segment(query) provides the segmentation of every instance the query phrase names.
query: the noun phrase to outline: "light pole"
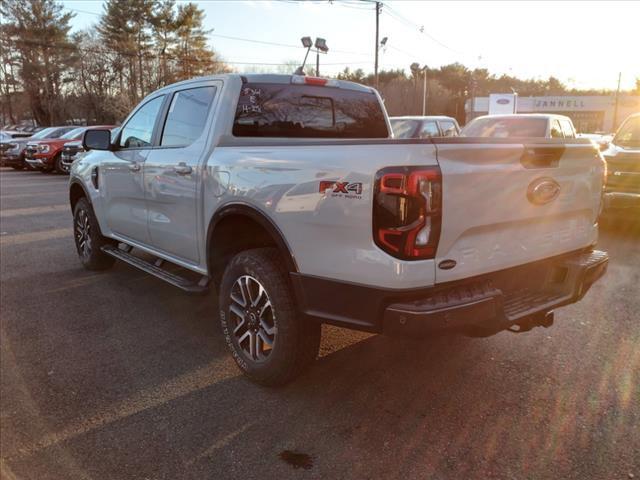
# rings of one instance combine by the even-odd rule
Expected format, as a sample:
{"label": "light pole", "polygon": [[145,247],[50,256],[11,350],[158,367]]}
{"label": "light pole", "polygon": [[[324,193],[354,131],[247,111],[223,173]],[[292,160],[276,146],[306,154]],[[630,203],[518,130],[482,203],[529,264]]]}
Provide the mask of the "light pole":
{"label": "light pole", "polygon": [[[304,68],[311,48],[314,44],[310,36],[306,36],[301,38],[301,42],[303,47],[307,49],[302,65],[297,68],[295,72],[296,75],[305,75]],[[319,76],[319,53],[328,53],[328,47],[324,38],[317,37],[315,41],[316,55],[316,76]]]}
{"label": "light pole", "polygon": [[316,55],[317,53],[316,64],[316,76],[320,76],[319,68],[320,62],[319,60],[321,52],[325,54],[328,52],[328,47],[326,44],[326,40],[323,38],[317,37],[315,41]]}

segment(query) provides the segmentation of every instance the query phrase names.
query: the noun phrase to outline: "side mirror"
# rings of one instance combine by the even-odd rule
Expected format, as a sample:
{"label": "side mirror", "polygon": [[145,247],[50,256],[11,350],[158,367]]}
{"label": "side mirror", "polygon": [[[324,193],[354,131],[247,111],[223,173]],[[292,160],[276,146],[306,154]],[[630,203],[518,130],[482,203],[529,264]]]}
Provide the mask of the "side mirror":
{"label": "side mirror", "polygon": [[109,129],[90,129],[85,131],[83,138],[83,148],[86,150],[112,150],[111,139],[111,133]]}

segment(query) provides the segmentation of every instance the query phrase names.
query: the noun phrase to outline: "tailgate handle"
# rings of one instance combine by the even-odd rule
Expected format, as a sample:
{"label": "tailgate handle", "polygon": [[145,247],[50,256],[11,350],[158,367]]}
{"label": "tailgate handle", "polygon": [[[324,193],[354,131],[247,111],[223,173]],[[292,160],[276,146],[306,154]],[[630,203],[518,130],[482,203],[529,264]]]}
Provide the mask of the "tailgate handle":
{"label": "tailgate handle", "polygon": [[560,159],[564,153],[566,147],[557,145],[549,146],[544,146],[524,145],[524,151],[521,157],[521,164],[526,168],[553,168],[558,167]]}

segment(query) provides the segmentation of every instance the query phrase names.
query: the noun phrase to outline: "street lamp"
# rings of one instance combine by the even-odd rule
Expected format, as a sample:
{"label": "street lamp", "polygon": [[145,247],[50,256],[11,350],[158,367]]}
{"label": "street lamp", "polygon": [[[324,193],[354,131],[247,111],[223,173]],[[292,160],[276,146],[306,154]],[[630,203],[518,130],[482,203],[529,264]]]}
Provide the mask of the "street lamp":
{"label": "street lamp", "polygon": [[[309,53],[311,48],[314,44],[310,36],[306,36],[301,38],[301,42],[303,47],[307,49],[302,65],[296,69],[295,74],[298,75],[305,75],[304,70]],[[319,53],[328,53],[328,47],[324,38],[317,37],[315,41],[315,47],[317,56],[316,63],[316,75],[319,76]]]}

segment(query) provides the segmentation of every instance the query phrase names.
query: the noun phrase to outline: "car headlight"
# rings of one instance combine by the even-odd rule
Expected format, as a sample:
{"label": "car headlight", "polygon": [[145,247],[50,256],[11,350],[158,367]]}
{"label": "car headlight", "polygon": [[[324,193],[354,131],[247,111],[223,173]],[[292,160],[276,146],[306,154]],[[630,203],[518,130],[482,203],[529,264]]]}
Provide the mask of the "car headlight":
{"label": "car headlight", "polygon": [[44,144],[38,146],[38,151],[42,153],[48,153],[50,150],[50,145],[46,144]]}

